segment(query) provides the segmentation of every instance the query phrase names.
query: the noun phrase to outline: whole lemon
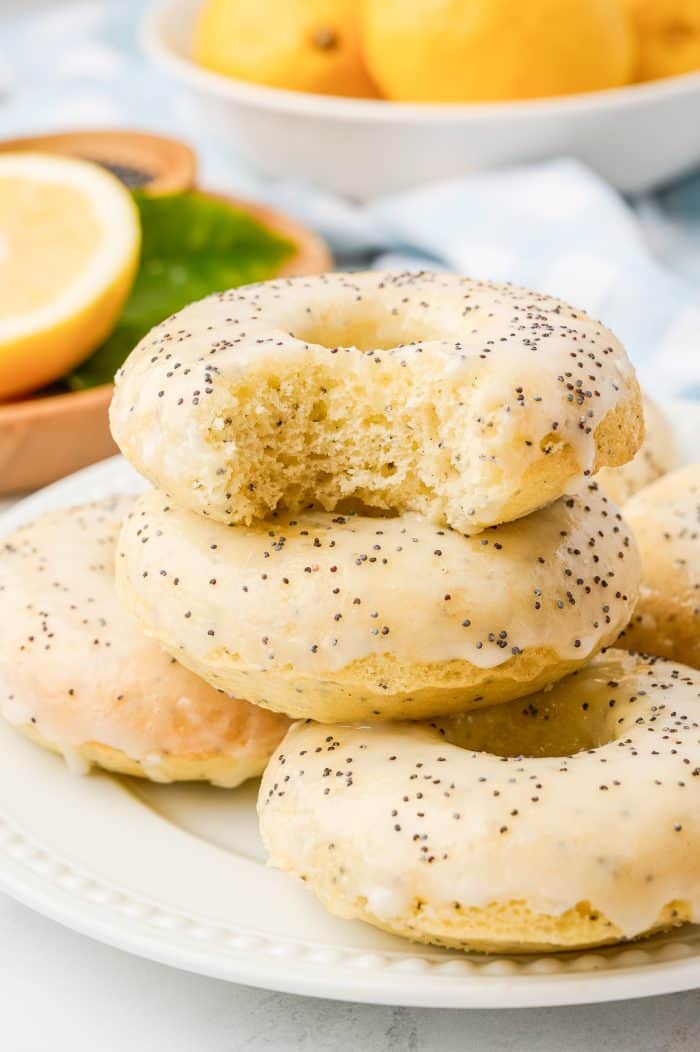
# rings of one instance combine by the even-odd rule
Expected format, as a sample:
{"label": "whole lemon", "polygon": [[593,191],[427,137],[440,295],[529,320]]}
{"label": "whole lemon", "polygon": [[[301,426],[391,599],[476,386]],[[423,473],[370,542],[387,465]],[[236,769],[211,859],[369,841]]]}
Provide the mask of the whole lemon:
{"label": "whole lemon", "polygon": [[193,56],[202,66],[233,77],[290,90],[334,95],[373,96],[377,94],[363,62],[360,43],[360,6],[357,0],[205,0],[196,22],[193,45]]}
{"label": "whole lemon", "polygon": [[631,79],[633,64],[633,37],[630,21],[617,0],[366,0],[364,26],[365,56],[369,69],[383,94],[394,100],[449,102],[521,99],[594,90],[622,85]]}
{"label": "whole lemon", "polygon": [[625,0],[637,32],[638,49],[637,80],[647,80],[665,77],[700,69],[700,0]]}

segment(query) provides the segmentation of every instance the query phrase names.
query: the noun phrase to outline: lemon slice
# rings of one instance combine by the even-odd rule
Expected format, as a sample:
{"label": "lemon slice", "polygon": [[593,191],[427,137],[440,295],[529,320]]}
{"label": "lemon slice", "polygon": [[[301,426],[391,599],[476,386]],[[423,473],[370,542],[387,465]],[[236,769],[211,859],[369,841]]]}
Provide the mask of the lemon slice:
{"label": "lemon slice", "polygon": [[139,259],[140,233],[138,214],[130,194],[115,177],[93,163],[51,154],[22,152],[0,154],[0,399],[19,395],[53,382],[87,357],[111,331],[132,285]]}

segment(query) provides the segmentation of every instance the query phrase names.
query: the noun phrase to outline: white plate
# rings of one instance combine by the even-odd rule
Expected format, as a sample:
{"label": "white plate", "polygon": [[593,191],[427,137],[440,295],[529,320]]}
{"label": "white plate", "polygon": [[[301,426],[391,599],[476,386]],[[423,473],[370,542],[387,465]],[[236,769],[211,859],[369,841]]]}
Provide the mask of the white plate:
{"label": "white plate", "polygon": [[268,175],[302,178],[338,193],[365,198],[433,180],[457,176],[473,170],[564,155],[580,158],[623,191],[642,191],[687,171],[700,161],[700,72],[606,91],[539,100],[477,104],[415,104],[325,96],[274,89],[215,74],[195,64],[191,58],[192,26],[202,0],[159,0],[144,24],[143,41],[149,56],[187,90],[194,108],[193,126],[201,125]]}
{"label": "white plate", "polygon": [[[700,986],[700,927],[691,927],[633,945],[582,953],[521,957],[467,955],[414,945],[361,924],[332,918],[301,885],[265,865],[254,812],[256,784],[229,792],[204,786],[163,786],[102,774],[81,778],[71,775],[62,760],[26,741],[8,726],[0,725],[0,888],[35,909],[83,933],[126,950],[181,968],[247,984],[296,993],[366,1002],[447,1007],[506,1007],[593,1002],[665,993]],[[144,484],[119,457],[83,471],[23,501],[0,519],[0,536],[49,509],[140,488]],[[672,418],[682,424],[681,443],[688,458],[696,456],[700,438],[700,406],[686,403],[672,406]]]}

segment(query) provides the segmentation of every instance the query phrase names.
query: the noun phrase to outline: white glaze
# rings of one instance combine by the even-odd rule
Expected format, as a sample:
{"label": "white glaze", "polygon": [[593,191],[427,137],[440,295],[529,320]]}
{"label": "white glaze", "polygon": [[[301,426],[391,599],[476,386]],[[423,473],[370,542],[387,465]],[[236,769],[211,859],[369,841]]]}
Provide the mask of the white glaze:
{"label": "white glaze", "polygon": [[162,779],[163,757],[227,755],[248,763],[250,756],[271,751],[287,727],[284,719],[217,692],[177,663],[142,634],[132,616],[119,604],[114,585],[114,555],[120,519],[132,505],[132,498],[116,498],[83,507],[53,512],[7,538],[0,550],[0,712],[11,724],[29,725],[64,754],[72,767],[76,767],[78,747],[94,742],[108,746],[144,763],[151,778]]}
{"label": "white glaze", "polygon": [[580,659],[616,637],[629,618],[638,590],[639,566],[636,549],[616,508],[590,483],[573,496],[520,520],[469,538],[413,514],[392,518],[366,518],[315,512],[281,517],[249,527],[227,527],[178,508],[156,490],[140,496],[122,531],[117,562],[117,585],[148,633],[199,670],[225,670],[230,661],[272,673],[289,667],[321,677],[371,655],[389,654],[410,663],[467,660],[481,669],[495,668],[527,648],[548,647],[563,659]]}
{"label": "white glaze", "polygon": [[90,773],[92,766],[91,762],[80,753],[77,748],[73,748],[68,746],[65,746],[60,750],[64,760],[70,772],[77,777],[83,777]]}
{"label": "white glaze", "polygon": [[265,773],[259,800],[261,830],[273,863],[305,877],[309,887],[338,888],[330,907],[343,915],[355,915],[358,896],[364,896],[382,921],[399,920],[415,897],[448,912],[456,901],[467,907],[523,900],[533,911],[558,915],[580,902],[588,902],[630,938],[651,926],[665,905],[675,900],[688,901],[696,919],[700,917],[700,674],[681,666],[612,649],[549,690],[515,702],[433,723],[320,727],[309,722],[294,724]]}

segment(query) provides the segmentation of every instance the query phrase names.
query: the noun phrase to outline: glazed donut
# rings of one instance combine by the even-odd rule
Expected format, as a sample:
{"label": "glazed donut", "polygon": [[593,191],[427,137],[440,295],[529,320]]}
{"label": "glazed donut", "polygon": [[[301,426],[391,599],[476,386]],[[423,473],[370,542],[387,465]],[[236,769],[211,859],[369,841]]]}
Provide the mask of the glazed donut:
{"label": "glazed donut", "polygon": [[374,272],[288,279],[231,290],[192,304],[152,331],[133,351],[117,378],[110,419],[117,443],[136,469],[183,506],[221,522],[247,524],[283,508],[296,512],[313,502],[330,511],[353,499],[375,509],[417,512],[466,534],[521,517],[561,496],[575,477],[629,461],[643,438],[640,396],[634,371],[621,345],[606,328],[560,301],[522,289],[440,274],[384,274]]}
{"label": "glazed donut", "polygon": [[694,464],[666,476],[641,491],[625,505],[624,514],[637,539],[642,561],[642,581],[639,598],[632,620],[621,638],[620,645],[669,658],[700,669],[700,464]]}
{"label": "glazed donut", "polygon": [[134,620],[119,604],[114,587],[114,555],[119,522],[133,502],[124,496],[49,514],[19,530],[0,545],[0,714],[37,742],[64,755],[73,769],[85,771],[93,764],[117,772],[162,781],[205,780],[230,788],[260,773],[289,725],[284,718],[223,695],[193,675],[140,633]]}
{"label": "glazed donut", "polygon": [[501,706],[431,723],[322,726],[311,722],[295,723],[268,766],[261,785],[258,807],[261,832],[272,864],[301,878],[333,914],[362,920],[399,935],[444,946],[508,953],[582,948],[626,939],[700,918],[700,676],[686,667],[611,649],[547,691]]}
{"label": "glazed donut", "polygon": [[638,555],[619,513],[593,483],[524,519],[492,528],[477,537],[466,537],[412,513],[390,518],[312,511],[280,515],[248,527],[227,527],[177,507],[157,490],[141,496],[121,532],[116,571],[118,593],[146,631],[182,662],[212,684],[268,708],[329,723],[360,719],[414,719],[519,697],[563,676],[617,637],[631,615],[638,590]]}
{"label": "glazed donut", "polygon": [[643,405],[645,432],[642,446],[632,460],[618,468],[603,468],[596,476],[596,480],[607,495],[620,507],[636,493],[643,488],[674,469],[678,464],[678,455],[672,430],[669,423],[659,407],[648,395],[643,394]]}

